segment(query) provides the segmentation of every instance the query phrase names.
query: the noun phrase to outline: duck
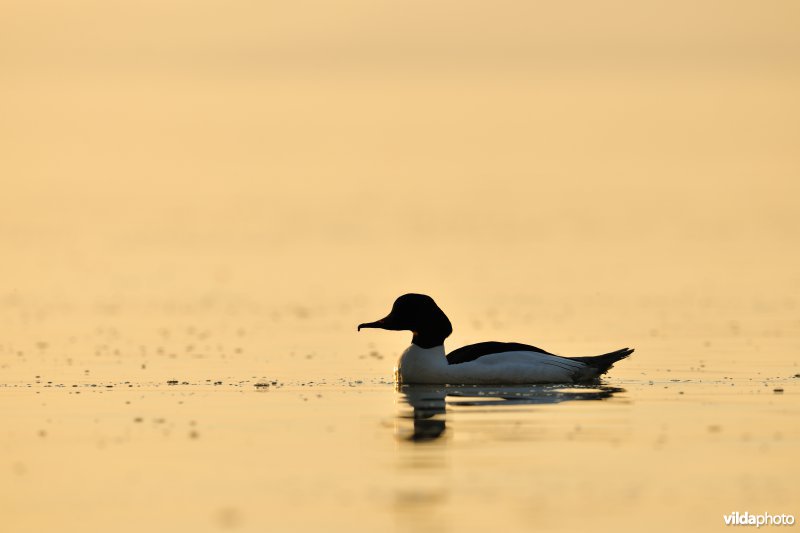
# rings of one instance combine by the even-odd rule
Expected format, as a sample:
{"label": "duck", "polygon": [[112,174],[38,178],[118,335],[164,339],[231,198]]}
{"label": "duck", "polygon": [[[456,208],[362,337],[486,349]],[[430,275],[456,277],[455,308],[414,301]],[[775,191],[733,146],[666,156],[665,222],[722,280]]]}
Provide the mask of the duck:
{"label": "duck", "polygon": [[513,342],[491,341],[468,345],[446,353],[444,343],[453,331],[451,322],[432,297],[422,294],[408,293],[397,298],[387,316],[379,320],[358,325],[358,331],[370,328],[394,331],[412,331],[412,343],[401,355],[395,368],[395,380],[400,384],[505,385],[556,383],[582,383],[595,382],[617,362],[630,356],[634,350],[630,348],[624,348],[600,355],[584,357],[567,357],[554,354],[532,345]]}

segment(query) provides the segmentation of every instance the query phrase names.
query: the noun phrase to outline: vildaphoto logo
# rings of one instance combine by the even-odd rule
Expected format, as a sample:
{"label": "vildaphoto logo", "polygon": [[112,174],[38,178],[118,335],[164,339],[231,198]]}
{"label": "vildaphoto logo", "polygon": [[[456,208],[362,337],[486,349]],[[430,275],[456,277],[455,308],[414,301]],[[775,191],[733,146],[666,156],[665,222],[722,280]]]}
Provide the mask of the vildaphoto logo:
{"label": "vildaphoto logo", "polygon": [[772,515],[768,513],[756,514],[734,512],[728,515],[723,515],[725,525],[733,525],[752,526],[759,527],[767,525],[793,525],[795,521],[794,515],[784,514],[778,514]]}

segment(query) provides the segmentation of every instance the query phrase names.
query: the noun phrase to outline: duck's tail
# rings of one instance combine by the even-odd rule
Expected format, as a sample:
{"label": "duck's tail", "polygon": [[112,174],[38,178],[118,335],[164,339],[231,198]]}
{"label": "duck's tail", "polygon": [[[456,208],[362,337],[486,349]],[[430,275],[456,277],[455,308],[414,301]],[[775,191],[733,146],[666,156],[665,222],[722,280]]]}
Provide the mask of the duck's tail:
{"label": "duck's tail", "polygon": [[635,350],[631,348],[624,348],[605,354],[596,356],[584,357],[571,357],[570,359],[586,364],[589,368],[583,379],[591,379],[596,378],[605,373],[617,362],[631,355]]}

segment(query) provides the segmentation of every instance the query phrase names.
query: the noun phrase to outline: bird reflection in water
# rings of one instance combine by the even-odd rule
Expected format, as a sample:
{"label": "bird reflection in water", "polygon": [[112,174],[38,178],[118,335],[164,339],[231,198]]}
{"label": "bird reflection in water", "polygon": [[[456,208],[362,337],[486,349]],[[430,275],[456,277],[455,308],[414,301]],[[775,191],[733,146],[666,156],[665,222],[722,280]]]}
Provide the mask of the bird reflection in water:
{"label": "bird reflection in water", "polygon": [[[622,388],[600,385],[592,386],[558,385],[500,386],[405,385],[399,385],[397,389],[399,396],[400,412],[398,416],[397,434],[400,439],[416,442],[427,442],[437,440],[445,433],[447,405],[466,407],[485,407],[494,408],[504,406],[553,404],[574,401],[596,401],[608,399],[619,393],[624,392]],[[413,420],[413,430],[404,421]],[[448,403],[447,397],[452,398]]]}

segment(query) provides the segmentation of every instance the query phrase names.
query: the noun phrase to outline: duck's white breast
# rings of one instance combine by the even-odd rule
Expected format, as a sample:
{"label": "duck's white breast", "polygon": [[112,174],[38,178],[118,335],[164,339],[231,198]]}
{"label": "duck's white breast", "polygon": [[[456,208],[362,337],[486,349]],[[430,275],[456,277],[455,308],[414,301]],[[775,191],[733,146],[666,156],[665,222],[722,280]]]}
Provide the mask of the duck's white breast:
{"label": "duck's white breast", "polygon": [[397,380],[404,383],[435,384],[447,383],[446,374],[448,366],[443,345],[432,348],[422,348],[413,344],[404,351],[399,360],[395,371]]}

